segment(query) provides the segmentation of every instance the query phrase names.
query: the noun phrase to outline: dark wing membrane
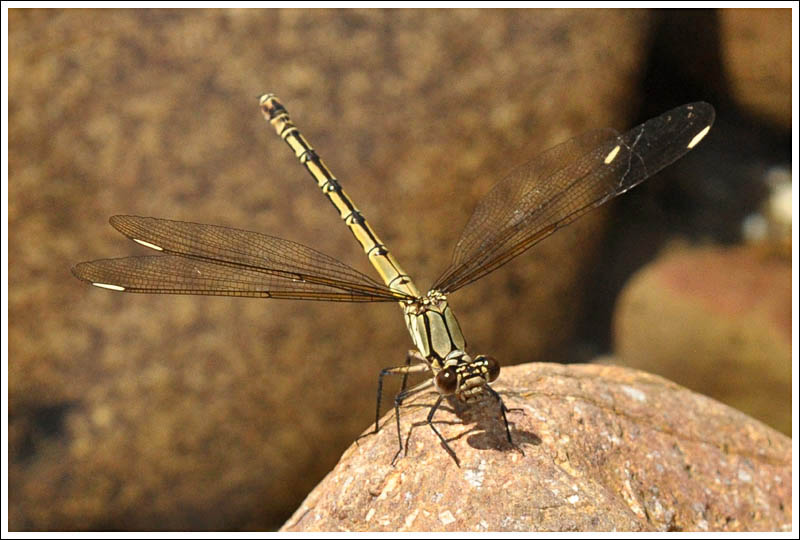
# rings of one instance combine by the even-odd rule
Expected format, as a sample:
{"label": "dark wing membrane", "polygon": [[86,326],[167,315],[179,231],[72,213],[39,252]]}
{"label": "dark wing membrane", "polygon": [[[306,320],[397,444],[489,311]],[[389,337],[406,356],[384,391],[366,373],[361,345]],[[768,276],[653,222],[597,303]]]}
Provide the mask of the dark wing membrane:
{"label": "dark wing membrane", "polygon": [[454,291],[484,276],[517,256],[558,229],[570,223],[585,213],[632,188],[684,155],[704,136],[714,119],[714,108],[707,103],[699,102],[675,108],[634,128],[621,136],[611,129],[586,133],[550,149],[516,169],[492,188],[476,207],[455,248],[451,264],[432,287],[445,293]]}
{"label": "dark wing membrane", "polygon": [[[115,228],[133,240],[167,254],[160,257],[137,257],[101,260],[78,265],[73,270],[76,276],[89,282],[121,287],[130,292],[155,292],[181,294],[210,294],[238,296],[284,297],[325,300],[356,301],[394,301],[406,299],[407,295],[392,290],[334,258],[300,244],[258,233],[218,226],[134,216],[114,216],[109,220]],[[146,273],[137,277],[139,271]]]}

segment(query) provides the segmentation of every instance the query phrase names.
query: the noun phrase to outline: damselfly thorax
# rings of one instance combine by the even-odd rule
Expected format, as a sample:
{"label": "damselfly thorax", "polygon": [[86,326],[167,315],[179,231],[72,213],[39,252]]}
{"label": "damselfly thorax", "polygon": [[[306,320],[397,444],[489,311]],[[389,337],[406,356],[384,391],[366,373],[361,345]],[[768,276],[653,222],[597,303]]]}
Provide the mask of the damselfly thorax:
{"label": "damselfly thorax", "polygon": [[[296,128],[285,108],[272,93],[260,98],[261,111],[304,166],[359,243],[383,282],[378,282],[334,258],[301,244],[259,233],[211,225],[134,216],[113,216],[109,222],[123,234],[161,255],[99,260],[77,264],[72,271],[78,278],[108,290],[141,293],[211,295],[355,302],[396,302],[401,306],[415,350],[409,351],[405,365],[383,369],[379,375],[374,432],[378,432],[383,380],[386,375],[402,375],[401,390],[393,402],[399,447],[395,460],[403,449],[400,425],[400,405],[411,395],[433,387],[439,394],[427,417],[427,423],[456,462],[457,456],[432,421],[444,397],[453,396],[468,404],[489,396],[498,402],[508,442],[513,441],[502,398],[490,385],[500,374],[499,362],[489,356],[470,354],[460,326],[447,301],[450,294],[502,266],[560,228],[633,187],[689,152],[708,132],[715,117],[712,105],[700,102],[679,106],[622,134],[610,129],[587,132],[548,150],[510,172],[479,202],[455,247],[451,263],[424,296],[390,252],[316,152]],[[431,378],[407,390],[408,374],[430,372]]]}
{"label": "damselfly thorax", "polygon": [[432,290],[422,297],[404,304],[405,321],[414,344],[433,374],[436,389],[443,395],[453,394],[463,402],[474,402],[484,395],[483,387],[497,378],[500,372],[499,364],[493,358],[484,356],[471,357],[466,352],[467,345],[458,322],[443,293],[436,290]]}

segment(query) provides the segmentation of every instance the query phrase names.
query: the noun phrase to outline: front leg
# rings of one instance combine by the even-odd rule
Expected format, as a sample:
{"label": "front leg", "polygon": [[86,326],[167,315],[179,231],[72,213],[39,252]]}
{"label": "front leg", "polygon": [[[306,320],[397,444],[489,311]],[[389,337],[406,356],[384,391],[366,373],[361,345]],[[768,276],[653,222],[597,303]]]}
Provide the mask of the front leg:
{"label": "front leg", "polygon": [[498,401],[504,422],[505,427],[507,435],[508,442],[515,448],[521,452],[523,456],[525,455],[523,450],[518,446],[514,444],[511,436],[510,429],[506,414],[509,410],[506,406],[498,392],[497,393],[494,389],[487,385],[486,387],[490,394]]}
{"label": "front leg", "polygon": [[447,441],[435,426],[433,422],[433,417],[445,397],[440,394],[436,402],[432,407],[427,417],[426,422],[437,436],[439,438],[445,449],[455,462],[458,467],[460,467],[460,462],[454,450],[452,449]]}

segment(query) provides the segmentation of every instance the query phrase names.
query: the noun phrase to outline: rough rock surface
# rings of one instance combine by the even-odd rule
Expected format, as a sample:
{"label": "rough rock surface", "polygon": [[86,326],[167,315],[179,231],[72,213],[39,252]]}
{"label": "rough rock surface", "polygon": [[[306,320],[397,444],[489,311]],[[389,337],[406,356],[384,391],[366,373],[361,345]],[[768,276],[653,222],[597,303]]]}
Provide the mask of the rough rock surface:
{"label": "rough rock surface", "polygon": [[355,443],[283,527],[283,531],[330,531],[353,530],[394,531],[705,531],[788,530],[791,526],[791,442],[789,438],[729,407],[656,376],[618,366],[527,364],[505,368],[496,386],[511,410],[512,433],[517,449],[507,444],[498,410],[493,400],[471,409],[443,407],[433,420],[458,456],[460,467],[444,450],[429,427],[423,425],[433,395],[423,394],[401,410],[404,438],[412,425],[407,455],[390,465],[398,445],[391,414],[382,419],[382,430]]}

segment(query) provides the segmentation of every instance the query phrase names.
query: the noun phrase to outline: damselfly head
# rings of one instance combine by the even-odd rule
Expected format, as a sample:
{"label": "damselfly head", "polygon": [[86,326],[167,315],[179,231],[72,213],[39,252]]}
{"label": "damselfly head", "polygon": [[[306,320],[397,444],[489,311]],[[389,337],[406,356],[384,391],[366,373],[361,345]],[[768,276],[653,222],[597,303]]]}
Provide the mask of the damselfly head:
{"label": "damselfly head", "polygon": [[478,401],[484,396],[483,388],[498,378],[500,371],[499,363],[493,357],[482,355],[473,358],[465,353],[458,351],[453,351],[445,361],[445,366],[435,375],[434,382],[437,389],[443,395],[455,394],[461,401],[467,403]]}

